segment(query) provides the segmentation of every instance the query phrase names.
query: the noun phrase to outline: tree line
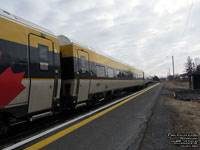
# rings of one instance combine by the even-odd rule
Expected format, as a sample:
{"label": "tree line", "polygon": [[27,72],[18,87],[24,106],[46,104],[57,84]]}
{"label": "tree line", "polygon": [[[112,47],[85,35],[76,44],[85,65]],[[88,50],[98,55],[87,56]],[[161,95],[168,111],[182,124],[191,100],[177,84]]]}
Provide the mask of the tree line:
{"label": "tree line", "polygon": [[177,74],[173,75],[175,76],[169,74],[167,77],[168,80],[178,80],[187,81],[188,79],[188,75],[192,74],[193,73],[200,73],[200,63],[195,64],[193,60],[189,55],[187,58],[186,64],[185,62],[184,67],[185,67],[184,70],[185,73],[181,75]]}
{"label": "tree line", "polygon": [[200,74],[200,64],[196,64],[195,66],[195,64],[190,56],[188,56],[187,61],[185,64],[185,72],[188,74],[199,72]]}

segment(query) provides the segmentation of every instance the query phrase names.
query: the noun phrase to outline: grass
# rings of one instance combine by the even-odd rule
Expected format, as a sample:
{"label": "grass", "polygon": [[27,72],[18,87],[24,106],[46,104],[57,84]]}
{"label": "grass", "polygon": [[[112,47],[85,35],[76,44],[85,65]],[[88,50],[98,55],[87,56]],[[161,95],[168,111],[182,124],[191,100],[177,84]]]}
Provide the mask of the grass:
{"label": "grass", "polygon": [[189,83],[187,82],[173,81],[167,81],[169,82],[165,82],[165,87],[164,85],[165,89],[171,90],[170,91],[174,89],[178,89],[176,88],[181,89],[179,88],[184,89],[189,89]]}
{"label": "grass", "polygon": [[[165,82],[164,89],[169,94],[164,97],[165,99],[165,105],[175,112],[176,115],[171,117],[173,121],[173,125],[170,127],[169,127],[172,133],[191,134],[198,134],[199,136],[199,144],[200,142],[200,102],[178,100],[173,97],[173,91],[176,89],[188,89],[189,85],[187,82],[177,82],[179,81],[173,82],[168,82]],[[200,144],[198,145],[199,147],[200,145]]]}

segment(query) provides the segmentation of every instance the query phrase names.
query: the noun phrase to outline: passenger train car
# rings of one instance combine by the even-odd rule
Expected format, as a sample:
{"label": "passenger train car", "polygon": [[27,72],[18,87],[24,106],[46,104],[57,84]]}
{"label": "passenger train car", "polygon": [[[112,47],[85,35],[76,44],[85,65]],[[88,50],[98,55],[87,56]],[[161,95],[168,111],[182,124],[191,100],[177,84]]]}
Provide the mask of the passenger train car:
{"label": "passenger train car", "polygon": [[46,29],[0,9],[0,92],[0,133],[6,132],[9,126],[27,121],[32,121],[46,116],[50,116],[63,110],[70,107],[74,107],[80,104],[93,104],[97,101],[102,100],[120,91],[127,90],[134,87],[142,87],[150,81],[144,79],[146,78],[144,72],[123,63],[112,58],[96,52],[90,48],[73,41],[63,35],[59,36],[54,35],[52,32]]}
{"label": "passenger train car", "polygon": [[142,87],[145,83],[144,76],[144,72],[142,71],[124,64],[112,58],[96,52],[90,48],[73,41],[66,37],[62,35],[59,37],[61,56],[61,70],[62,78],[61,99],[66,99],[72,103],[80,103],[86,101],[93,101],[99,99],[105,98],[106,95],[113,95],[115,91],[127,89],[133,87]]}
{"label": "passenger train car", "polygon": [[56,99],[59,99],[60,95],[61,78],[60,67],[60,60],[59,41],[57,37],[52,32],[48,30],[7,12],[0,9],[0,126],[6,122],[8,124],[13,124],[19,121],[29,119],[33,120],[41,116],[52,115]]}

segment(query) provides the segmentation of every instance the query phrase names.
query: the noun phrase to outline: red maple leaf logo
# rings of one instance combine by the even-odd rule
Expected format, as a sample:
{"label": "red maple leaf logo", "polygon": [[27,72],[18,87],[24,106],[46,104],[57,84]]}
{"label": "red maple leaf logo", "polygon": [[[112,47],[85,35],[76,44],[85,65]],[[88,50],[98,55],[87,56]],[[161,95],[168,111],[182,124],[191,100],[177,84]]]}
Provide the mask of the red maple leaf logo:
{"label": "red maple leaf logo", "polygon": [[26,72],[22,72],[20,73],[14,74],[11,68],[12,67],[8,67],[0,76],[0,109],[4,108],[5,105],[7,105],[18,95],[25,89],[25,87],[21,82],[25,73]]}

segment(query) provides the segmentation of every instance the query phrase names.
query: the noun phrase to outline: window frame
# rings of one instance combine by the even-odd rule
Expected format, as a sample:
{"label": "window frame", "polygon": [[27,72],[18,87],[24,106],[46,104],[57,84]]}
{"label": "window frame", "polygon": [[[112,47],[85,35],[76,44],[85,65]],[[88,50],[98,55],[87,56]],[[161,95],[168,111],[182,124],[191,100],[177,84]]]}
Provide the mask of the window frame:
{"label": "window frame", "polygon": [[[120,70],[119,69],[115,69],[115,76],[116,78],[120,78],[119,74],[120,76]],[[118,71],[118,75],[117,73]]]}
{"label": "window frame", "polygon": [[[83,56],[82,55],[80,56],[80,63],[81,63],[81,66],[82,68],[86,68],[87,69],[87,61],[85,56]],[[84,63],[83,63],[83,60],[84,60]],[[83,65],[84,64],[84,65]]]}
{"label": "window frame", "polygon": [[[107,77],[110,78],[114,78],[115,77],[114,70],[113,68],[107,67]],[[109,76],[109,70],[112,70],[112,74],[113,72],[112,76]]]}
{"label": "window frame", "polygon": [[[96,65],[97,71],[97,75],[96,73],[97,77],[98,78],[105,78],[106,77],[106,73],[105,66],[100,65]],[[99,74],[98,70],[99,72],[98,68],[103,68],[104,76],[99,76]]]}
{"label": "window frame", "polygon": [[[38,48],[39,52],[38,53],[39,57],[39,61],[42,62],[48,63],[49,61],[49,47],[45,45],[41,44],[38,44]],[[45,48],[43,47],[47,48],[45,54],[46,52],[46,57],[41,56],[44,54],[44,51],[43,50],[43,54],[42,55],[42,51],[40,51],[45,49],[42,49],[42,47]]]}

